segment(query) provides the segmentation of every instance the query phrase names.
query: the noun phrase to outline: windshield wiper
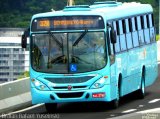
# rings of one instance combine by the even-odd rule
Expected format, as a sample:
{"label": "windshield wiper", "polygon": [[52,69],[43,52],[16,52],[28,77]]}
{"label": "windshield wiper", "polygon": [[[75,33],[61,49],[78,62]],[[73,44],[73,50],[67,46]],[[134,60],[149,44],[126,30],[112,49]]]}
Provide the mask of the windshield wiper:
{"label": "windshield wiper", "polygon": [[85,30],[78,38],[73,44],[73,46],[76,46],[83,37],[85,36],[88,31],[86,28]]}
{"label": "windshield wiper", "polygon": [[49,30],[49,35],[54,39],[60,48],[64,47],[63,46],[62,43],[60,43],[53,33],[52,34]]}
{"label": "windshield wiper", "polygon": [[49,34],[51,37],[49,39],[49,48],[48,59],[47,68],[48,66],[48,70],[51,66],[50,63],[51,65],[50,59],[51,45],[51,39],[55,40],[55,41],[62,50],[62,54],[63,52],[63,43],[60,43],[53,33],[52,34],[49,30]]}
{"label": "windshield wiper", "polygon": [[63,60],[65,61],[65,55],[62,55],[55,58],[56,59],[51,59],[51,64],[55,64],[53,63],[58,62],[60,61]]}

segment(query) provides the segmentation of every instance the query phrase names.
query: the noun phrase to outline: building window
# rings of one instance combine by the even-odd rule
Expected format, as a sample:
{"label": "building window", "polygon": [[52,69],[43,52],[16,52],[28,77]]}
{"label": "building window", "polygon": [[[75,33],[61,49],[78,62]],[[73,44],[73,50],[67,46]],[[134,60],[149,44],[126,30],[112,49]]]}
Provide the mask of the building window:
{"label": "building window", "polygon": [[12,50],[18,52],[19,50],[19,48],[15,48]]}

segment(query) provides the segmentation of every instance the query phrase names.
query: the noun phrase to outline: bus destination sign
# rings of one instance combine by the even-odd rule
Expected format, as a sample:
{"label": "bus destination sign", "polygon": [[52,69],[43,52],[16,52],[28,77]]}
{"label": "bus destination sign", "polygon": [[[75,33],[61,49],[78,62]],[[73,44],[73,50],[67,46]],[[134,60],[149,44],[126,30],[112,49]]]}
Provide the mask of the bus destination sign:
{"label": "bus destination sign", "polygon": [[104,27],[104,22],[102,18],[103,17],[97,16],[59,16],[61,17],[56,17],[42,18],[38,18],[33,20],[32,25],[32,31],[39,31],[54,30],[52,31],[59,30],[73,30],[90,29],[103,29]]}

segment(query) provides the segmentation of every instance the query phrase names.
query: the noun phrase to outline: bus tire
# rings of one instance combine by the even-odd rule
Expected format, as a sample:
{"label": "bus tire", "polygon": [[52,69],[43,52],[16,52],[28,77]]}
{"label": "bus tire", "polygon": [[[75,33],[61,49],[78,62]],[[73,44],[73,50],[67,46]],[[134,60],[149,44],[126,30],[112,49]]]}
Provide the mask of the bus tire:
{"label": "bus tire", "polygon": [[55,113],[57,109],[57,103],[45,103],[45,107],[48,113]]}
{"label": "bus tire", "polygon": [[137,95],[139,99],[143,99],[145,96],[145,70],[143,70],[141,82],[140,88],[137,92]]}
{"label": "bus tire", "polygon": [[113,109],[117,109],[119,106],[120,94],[119,86],[117,86],[117,92],[116,90],[117,96],[117,98],[111,102],[111,106]]}

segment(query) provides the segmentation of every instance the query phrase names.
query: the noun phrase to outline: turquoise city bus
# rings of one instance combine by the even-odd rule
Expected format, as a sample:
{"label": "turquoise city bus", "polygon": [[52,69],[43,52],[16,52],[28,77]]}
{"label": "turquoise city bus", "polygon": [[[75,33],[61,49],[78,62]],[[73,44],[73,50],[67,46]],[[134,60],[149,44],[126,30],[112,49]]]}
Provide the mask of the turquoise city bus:
{"label": "turquoise city bus", "polygon": [[133,3],[125,3],[111,1],[107,2],[96,2],[92,5],[86,5],[66,6],[63,10],[37,14],[32,17],[30,28],[23,33],[22,38],[22,47],[26,49],[26,42],[28,35],[30,38],[30,77],[32,101],[33,104],[45,103],[46,108],[48,112],[54,112],[58,103],[71,102],[90,102],[95,101],[110,102],[114,108],[118,108],[119,100],[120,98],[134,91],[138,98],[143,98],[145,95],[145,87],[146,87],[154,83],[158,76],[157,53],[157,45],[155,39],[155,29],[153,17],[153,10],[151,5],[132,2]]}

